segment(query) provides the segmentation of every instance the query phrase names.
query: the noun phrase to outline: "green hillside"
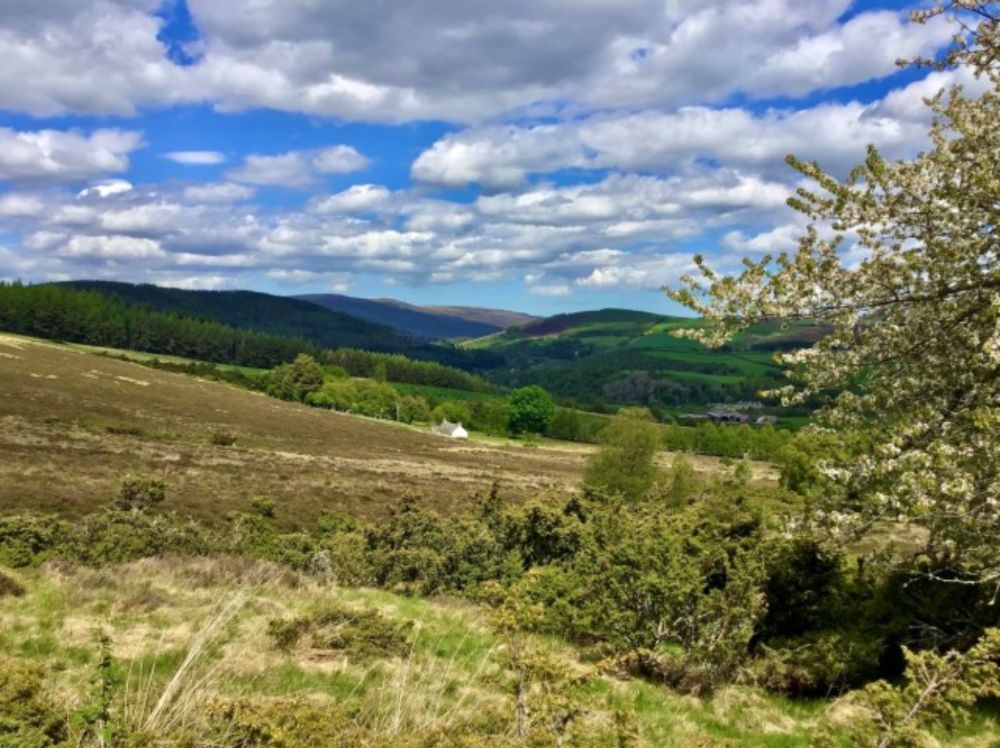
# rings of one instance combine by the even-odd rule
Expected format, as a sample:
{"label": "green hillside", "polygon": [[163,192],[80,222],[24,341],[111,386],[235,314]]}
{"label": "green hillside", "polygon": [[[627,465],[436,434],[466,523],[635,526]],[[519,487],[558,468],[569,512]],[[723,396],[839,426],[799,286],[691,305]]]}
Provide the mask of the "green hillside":
{"label": "green hillside", "polygon": [[403,354],[411,358],[428,360],[468,369],[476,369],[498,365],[497,357],[488,351],[467,352],[452,346],[426,343],[410,339],[390,327],[326,308],[305,300],[242,290],[224,291],[188,290],[151,285],[104,281],[82,280],[52,285],[94,292],[118,299],[127,306],[209,320],[233,327],[288,338],[300,338],[322,348],[355,348],[374,351]]}
{"label": "green hillside", "polygon": [[306,301],[249,291],[220,291],[192,290],[116,282],[82,280],[62,284],[78,289],[95,291],[108,296],[116,296],[128,305],[140,305],[160,312],[174,312],[216,321],[239,328],[252,329],[278,335],[304,338],[324,347],[398,347],[405,342],[391,328],[342,313],[326,309]]}
{"label": "green hillside", "polygon": [[508,366],[492,378],[508,387],[538,383],[563,398],[591,408],[603,402],[667,408],[756,399],[758,391],[783,383],[782,369],[774,359],[775,352],[806,346],[822,336],[824,329],[807,321],[785,329],[775,324],[756,325],[721,349],[711,350],[694,341],[672,336],[674,330],[703,324],[698,320],[617,309],[602,310],[559,315],[470,342],[467,347],[501,352]]}

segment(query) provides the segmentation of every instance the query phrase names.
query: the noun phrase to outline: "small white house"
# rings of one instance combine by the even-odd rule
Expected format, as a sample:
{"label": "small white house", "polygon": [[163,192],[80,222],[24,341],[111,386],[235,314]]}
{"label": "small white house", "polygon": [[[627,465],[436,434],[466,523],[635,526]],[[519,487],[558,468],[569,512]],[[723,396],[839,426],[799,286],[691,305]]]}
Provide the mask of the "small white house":
{"label": "small white house", "polygon": [[468,439],[468,431],[459,423],[452,423],[444,419],[439,425],[435,427],[434,432],[451,438],[460,439]]}

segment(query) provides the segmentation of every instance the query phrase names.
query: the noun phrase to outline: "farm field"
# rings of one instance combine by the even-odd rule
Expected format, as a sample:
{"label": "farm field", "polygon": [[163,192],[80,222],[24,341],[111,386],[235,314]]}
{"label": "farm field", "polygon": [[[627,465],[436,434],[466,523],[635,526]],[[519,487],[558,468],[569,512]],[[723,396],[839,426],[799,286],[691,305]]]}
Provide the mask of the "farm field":
{"label": "farm field", "polygon": [[[586,457],[593,447],[548,441],[531,448],[506,440],[454,442],[419,429],[312,408],[226,385],[93,354],[84,349],[0,334],[0,510],[35,509],[77,517],[106,505],[126,472],[148,472],[162,477],[170,487],[169,509],[209,521],[248,507],[254,495],[270,495],[282,508],[281,521],[292,526],[310,522],[324,511],[335,510],[363,517],[380,517],[404,494],[417,494],[441,512],[460,511],[498,480],[504,495],[516,500],[543,493],[566,497],[579,488]],[[697,469],[708,474],[718,469],[717,459],[693,458]],[[233,446],[218,446],[211,442],[218,431],[236,437]],[[773,481],[774,470],[762,463],[754,469],[760,481]]]}

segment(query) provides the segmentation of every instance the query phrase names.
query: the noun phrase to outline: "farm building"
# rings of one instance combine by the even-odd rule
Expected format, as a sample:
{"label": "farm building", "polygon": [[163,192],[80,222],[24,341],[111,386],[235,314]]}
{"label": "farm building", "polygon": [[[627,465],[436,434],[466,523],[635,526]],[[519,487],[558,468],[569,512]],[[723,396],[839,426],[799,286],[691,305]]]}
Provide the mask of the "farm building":
{"label": "farm building", "polygon": [[437,433],[451,438],[464,439],[468,438],[468,433],[461,423],[452,423],[444,419],[434,430]]}

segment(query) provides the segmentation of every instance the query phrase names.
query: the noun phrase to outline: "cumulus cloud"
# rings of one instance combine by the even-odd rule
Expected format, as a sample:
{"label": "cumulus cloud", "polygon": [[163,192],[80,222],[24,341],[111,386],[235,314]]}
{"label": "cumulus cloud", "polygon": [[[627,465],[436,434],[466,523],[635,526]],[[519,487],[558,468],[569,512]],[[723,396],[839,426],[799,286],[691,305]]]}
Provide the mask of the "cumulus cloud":
{"label": "cumulus cloud", "polygon": [[59,251],[60,256],[76,258],[98,258],[114,260],[143,260],[161,257],[165,255],[158,242],[145,238],[125,236],[81,236],[77,235],[69,238]]}
{"label": "cumulus cloud", "polygon": [[[346,288],[360,272],[395,284],[486,282],[524,278],[526,293],[550,297],[658,287],[688,270],[693,251],[704,250],[726,264],[742,254],[792,249],[802,227],[784,203],[798,183],[783,161],[789,151],[843,174],[873,142],[890,157],[907,156],[925,144],[928,113],[921,99],[952,83],[982,86],[961,72],[933,72],[875,101],[797,104],[798,97],[891,74],[895,57],[932,53],[950,38],[946,24],[910,25],[900,12],[861,11],[844,20],[851,0],[667,3],[657,0],[588,0],[585,6],[529,0],[370,4],[332,0],[255,0],[236,14],[225,0],[187,0],[198,35],[179,56],[166,40],[157,0],[43,0],[6,4],[0,18],[0,109],[38,115],[130,115],[145,108],[192,104],[230,113],[259,108],[370,122],[443,121],[460,125],[418,154],[409,170],[416,184],[404,191],[361,181],[332,195],[322,188],[331,175],[356,174],[370,159],[349,145],[244,154],[157,148],[162,157],[187,166],[229,165],[218,181],[150,184],[128,173],[131,155],[144,144],[141,134],[124,129],[0,131],[0,220],[21,246],[0,251],[0,275],[25,272],[35,277],[116,277],[194,287],[270,284]],[[271,202],[268,185],[311,191]],[[448,188],[478,185],[458,199]],[[761,109],[760,100],[784,101],[781,107]]]}
{"label": "cumulus cloud", "polygon": [[385,186],[370,184],[358,184],[351,187],[341,192],[313,201],[313,211],[320,213],[346,213],[370,211],[386,205],[391,197],[391,193]]}
{"label": "cumulus cloud", "polygon": [[364,168],[370,161],[351,146],[338,145],[314,151],[295,151],[274,155],[251,154],[245,157],[241,166],[226,173],[229,180],[250,184],[302,188],[314,184],[321,175],[346,173]]}
{"label": "cumulus cloud", "polygon": [[225,155],[218,151],[194,150],[187,151],[174,151],[163,154],[165,158],[179,164],[186,165],[215,165],[223,163],[226,159]]}
{"label": "cumulus cloud", "polygon": [[129,155],[143,144],[141,133],[112,129],[100,129],[88,134],[73,130],[65,131],[46,129],[34,131],[18,131],[0,126],[0,180],[29,181],[69,182],[89,179],[107,174],[127,171],[129,164]]}
{"label": "cumulus cloud", "polygon": [[584,10],[574,4],[514,0],[499,5],[482,0],[382,4],[303,0],[258,0],[234,15],[230,0],[188,0],[199,39],[187,49],[191,64],[177,65],[161,35],[162,23],[155,0],[47,0],[41,3],[10,3],[0,23],[0,107],[45,116],[70,113],[129,114],[143,106],[209,102],[225,112],[261,107],[357,120],[396,122],[430,119],[472,123],[542,103],[572,103],[594,108],[675,107],[689,103],[715,104],[738,92],[755,97],[796,96],[813,90],[857,83],[892,73],[895,55],[929,54],[950,39],[946,23],[909,24],[900,12],[864,11],[841,23],[850,0],[777,0],[750,4],[736,0],[705,0],[696,5],[650,0],[589,0]]}
{"label": "cumulus cloud", "polygon": [[170,61],[166,47],[158,38],[163,21],[154,14],[160,4],[151,0],[45,0],[41,2],[4,2],[0,25],[0,109],[22,111],[41,117],[69,114],[129,115],[145,104],[165,105],[204,98],[190,72]]}
{"label": "cumulus cloud", "polygon": [[528,286],[528,292],[535,295],[553,297],[561,297],[571,295],[571,288],[566,283],[558,283],[556,284],[541,284]]}
{"label": "cumulus cloud", "polygon": [[250,199],[255,194],[255,190],[251,187],[244,185],[228,182],[221,182],[187,186],[184,190],[183,195],[186,200],[197,203],[229,203],[242,201]]}
{"label": "cumulus cloud", "polygon": [[[651,111],[607,114],[552,124],[474,128],[445,136],[419,155],[411,167],[413,178],[436,185],[455,186],[477,183],[496,189],[509,189],[522,184],[528,175],[570,169],[677,170],[707,158],[726,166],[758,170],[770,175],[787,172],[783,158],[789,153],[816,160],[833,170],[845,172],[862,157],[867,144],[876,144],[891,157],[900,157],[918,150],[926,141],[928,112],[926,106],[915,107],[911,103],[931,86],[913,84],[913,90],[905,89],[875,103],[824,104],[800,110],[771,110],[758,114],[739,108],[686,107],[674,112]],[[929,84],[949,82],[945,77]]]}
{"label": "cumulus cloud", "polygon": [[132,184],[126,180],[103,180],[87,187],[81,190],[78,194],[78,198],[86,198],[90,197],[105,198],[130,192],[133,188]]}
{"label": "cumulus cloud", "polygon": [[360,170],[369,164],[369,159],[352,147],[345,145],[336,145],[318,151],[313,155],[311,163],[313,169],[322,174],[342,174]]}
{"label": "cumulus cloud", "polygon": [[0,217],[11,218],[39,216],[44,210],[45,206],[44,201],[36,195],[17,193],[0,194]]}

